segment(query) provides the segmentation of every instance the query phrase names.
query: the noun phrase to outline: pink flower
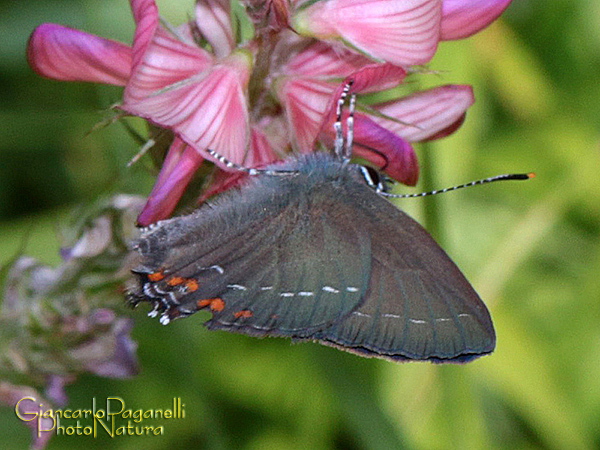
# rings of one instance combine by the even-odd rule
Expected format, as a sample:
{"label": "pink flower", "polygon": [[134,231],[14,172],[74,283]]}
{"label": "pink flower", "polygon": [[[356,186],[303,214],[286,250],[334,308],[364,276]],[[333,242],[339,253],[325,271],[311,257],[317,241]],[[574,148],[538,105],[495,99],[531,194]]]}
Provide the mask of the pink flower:
{"label": "pink flower", "polygon": [[168,151],[157,179],[144,207],[139,215],[137,219],[138,224],[145,226],[158,220],[164,215],[170,214],[175,208],[177,203],[194,174],[203,162],[203,158],[198,153],[195,149],[189,146],[178,137],[175,138]]}
{"label": "pink flower", "polygon": [[224,56],[218,58],[195,44],[188,26],[181,27],[177,30],[168,31],[159,25],[158,13],[153,0],[131,0],[135,20],[137,24],[133,42],[133,60],[129,79],[125,87],[121,109],[133,115],[142,117],[162,127],[172,129],[184,142],[193,147],[205,158],[211,158],[205,149],[211,148],[234,162],[239,162],[247,143],[249,123],[245,91],[251,68],[251,55],[243,50],[232,52],[231,23],[217,20],[219,12],[226,8],[224,0],[211,0],[213,15],[203,15],[203,19],[196,24],[200,32],[211,31],[209,42],[214,46],[214,52]]}
{"label": "pink flower", "polygon": [[131,68],[131,49],[124,44],[111,40],[105,39],[76,30],[58,25],[46,23],[37,27],[30,37],[27,49],[27,57],[29,65],[35,72],[44,77],[64,81],[86,81],[125,86],[128,79]]}
{"label": "pink flower", "polygon": [[429,61],[435,53],[439,41],[467,37],[484,28],[497,18],[508,5],[511,0],[322,0],[314,2],[303,0],[295,0],[296,10],[292,17],[292,27],[302,35],[331,40],[339,40],[374,59],[386,61],[399,65],[423,64]]}
{"label": "pink flower", "polygon": [[[429,61],[440,39],[452,39],[474,33],[494,20],[508,4],[509,0],[324,0],[315,2],[302,0],[243,0],[255,27],[255,37],[247,42],[236,42],[228,0],[196,0],[196,21],[173,29],[160,25],[155,0],[129,0],[136,26],[132,47],[58,25],[44,24],[34,30],[27,49],[28,62],[39,75],[59,80],[98,82],[124,86],[123,101],[118,107],[126,113],[142,117],[152,124],[171,130],[175,136],[151,193],[138,219],[139,225],[147,225],[170,215],[201,162],[207,159],[219,166],[205,195],[217,193],[243,181],[244,175],[227,168],[207,154],[208,147],[234,163],[259,168],[275,161],[291,148],[303,152],[313,151],[317,141],[331,145],[335,101],[345,81],[352,80],[354,93],[381,91],[401,84],[406,74],[404,66]],[[439,88],[357,110],[355,124],[355,153],[386,171],[392,177],[406,184],[414,184],[418,176],[418,166],[411,142],[441,137],[455,130],[463,121],[466,110],[474,100],[468,86],[443,86]],[[302,34],[329,40],[340,40],[349,47],[298,37],[286,30],[289,23]],[[373,59],[390,61],[382,64],[373,64]]]}
{"label": "pink flower", "polygon": [[[353,54],[341,54],[321,41],[306,48],[290,59],[282,69],[282,75],[275,83],[278,97],[286,109],[289,128],[293,134],[292,138],[298,150],[304,152],[312,151],[317,140],[330,147],[333,140],[332,124],[334,119],[335,102],[347,81],[352,80],[352,92],[361,93],[386,89],[401,83],[407,73],[402,68],[388,64],[372,64],[366,65]],[[356,113],[354,124],[354,153],[370,161],[393,178],[407,185],[414,185],[418,177],[417,160],[410,142],[441,138],[457,129],[463,121],[467,109],[474,101],[471,86],[447,85],[384,103],[371,105],[374,114]],[[340,77],[346,77],[342,83],[338,81]]]}
{"label": "pink flower", "polygon": [[195,45],[189,25],[168,31],[159,24],[158,12],[154,0],[130,0],[136,27],[132,48],[120,43],[54,24],[43,24],[35,29],[30,39],[27,52],[29,64],[39,75],[60,80],[98,82],[125,86],[123,101],[119,108],[130,114],[140,116],[161,127],[172,129],[178,137],[171,146],[164,167],[138,221],[143,226],[170,215],[188,181],[204,159],[212,159],[205,149],[212,148],[230,160],[242,164],[249,137],[248,107],[245,94],[251,66],[251,55],[245,50],[234,51],[233,34],[229,17],[229,2],[225,0],[212,0],[197,3],[197,11],[202,13],[202,20],[194,25],[206,36],[214,55]]}

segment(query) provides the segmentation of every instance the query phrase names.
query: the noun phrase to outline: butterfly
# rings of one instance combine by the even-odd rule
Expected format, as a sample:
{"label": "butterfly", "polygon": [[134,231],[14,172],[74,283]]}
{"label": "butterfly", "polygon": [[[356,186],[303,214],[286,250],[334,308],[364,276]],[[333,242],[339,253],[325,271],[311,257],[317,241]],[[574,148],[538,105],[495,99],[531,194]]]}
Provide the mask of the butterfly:
{"label": "butterfly", "polygon": [[[134,277],[127,295],[131,304],[152,303],[151,316],[159,316],[163,325],[206,308],[213,317],[204,324],[209,328],[257,336],[278,336],[317,342],[367,357],[377,357],[394,361],[423,360],[440,363],[463,363],[492,352],[495,346],[495,331],[487,308],[461,272],[442,249],[420,225],[382,196],[382,184],[372,170],[349,162],[351,134],[344,145],[338,126],[334,152],[300,155],[263,169],[245,169],[251,176],[249,182],[237,190],[230,190],[188,215],[161,221],[143,230],[140,237],[132,243]],[[213,152],[213,156],[231,166],[236,166]],[[342,119],[339,99],[337,124]]]}

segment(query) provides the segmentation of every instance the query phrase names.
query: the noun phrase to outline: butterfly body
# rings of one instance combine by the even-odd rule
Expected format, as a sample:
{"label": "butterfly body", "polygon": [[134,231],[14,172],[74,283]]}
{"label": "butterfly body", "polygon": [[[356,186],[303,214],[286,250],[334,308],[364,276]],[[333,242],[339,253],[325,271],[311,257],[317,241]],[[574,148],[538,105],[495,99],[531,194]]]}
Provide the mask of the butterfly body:
{"label": "butterfly body", "polygon": [[378,194],[365,183],[359,166],[333,156],[316,153],[290,159],[272,169],[294,173],[288,176],[256,175],[241,190],[231,191],[189,215],[163,221],[144,231],[133,245],[135,278],[128,296],[133,304],[146,300],[154,305],[154,314],[160,314],[162,324],[206,308],[213,313],[206,327],[259,336],[284,336],[302,340],[314,340],[365,356],[397,360],[428,360],[434,362],[465,362],[493,351],[495,343],[494,329],[486,307],[452,261],[421,226]]}

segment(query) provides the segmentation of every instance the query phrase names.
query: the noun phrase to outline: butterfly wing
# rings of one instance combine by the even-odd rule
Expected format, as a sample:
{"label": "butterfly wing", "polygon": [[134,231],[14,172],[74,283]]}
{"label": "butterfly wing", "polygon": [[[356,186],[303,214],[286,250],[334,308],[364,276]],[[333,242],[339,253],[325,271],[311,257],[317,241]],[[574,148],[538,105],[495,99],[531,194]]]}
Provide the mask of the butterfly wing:
{"label": "butterfly wing", "polygon": [[[220,294],[225,306],[222,311],[216,312],[206,326],[211,329],[221,329],[255,335],[279,335],[299,338],[309,336],[349,314],[359,303],[364,296],[368,285],[370,258],[369,240],[362,238],[359,230],[332,224],[311,209],[296,223],[278,236],[276,242],[270,242],[261,249],[252,249],[252,256],[239,265],[234,288]],[[350,238],[339,240],[339,232]]]}
{"label": "butterfly wing", "polygon": [[365,212],[356,220],[362,220],[369,231],[372,255],[371,276],[364,302],[349,315],[326,330],[315,334],[315,338],[326,344],[369,357],[381,357],[393,360],[429,360],[433,362],[465,362],[493,351],[495,344],[495,335],[490,316],[484,304],[454,263],[421,226],[408,216],[384,200],[373,194],[373,200],[375,215]]}
{"label": "butterfly wing", "polygon": [[[130,292],[133,302],[151,301],[165,323],[174,318],[191,314],[202,308],[209,308],[213,314],[206,327],[262,336],[266,335],[307,337],[329,326],[355,309],[366,293],[370,272],[370,241],[362,229],[351,220],[330,220],[331,206],[319,201],[306,201],[306,196],[287,191],[287,184],[279,184],[276,191],[257,185],[252,185],[241,193],[237,192],[212,207],[202,208],[191,216],[166,221],[144,234],[134,247],[137,251],[136,269],[137,279]],[[336,199],[324,199],[325,203]]]}
{"label": "butterfly wing", "polygon": [[214,316],[205,324],[210,328],[261,336],[272,335],[314,340],[362,355],[397,360],[429,360],[435,362],[464,362],[492,351],[495,344],[494,330],[486,307],[456,266],[421,226],[367,187],[356,175],[358,169],[315,156],[293,163],[300,175],[283,180],[264,176],[242,191],[231,194],[212,207],[204,207],[189,216],[166,221],[144,235],[134,246],[137,252],[136,280],[130,292],[132,302],[151,301],[164,322],[208,307]]}

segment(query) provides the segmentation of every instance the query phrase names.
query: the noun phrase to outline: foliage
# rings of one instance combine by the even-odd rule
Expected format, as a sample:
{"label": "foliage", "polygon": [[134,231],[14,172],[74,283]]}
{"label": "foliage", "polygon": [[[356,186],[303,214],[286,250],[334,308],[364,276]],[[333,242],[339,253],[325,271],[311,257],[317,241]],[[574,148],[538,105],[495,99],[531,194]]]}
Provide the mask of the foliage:
{"label": "foliage", "polygon": [[[109,380],[88,375],[66,389],[71,408],[88,407],[92,397],[121,396],[133,407],[159,408],[179,396],[186,405],[186,420],[169,423],[164,437],[108,438],[54,438],[47,448],[99,448],[109,445],[119,448],[197,447],[211,449],[379,449],[402,448],[435,449],[593,449],[600,443],[600,301],[600,182],[597,176],[600,120],[599,86],[597,80],[600,10],[594,1],[555,0],[548,5],[530,1],[514,2],[500,21],[466,41],[444,43],[429,66],[440,74],[423,74],[422,84],[473,83],[477,100],[459,133],[416,151],[426,157],[427,183],[441,187],[502,172],[535,170],[537,179],[524,184],[498,184],[431,199],[402,202],[401,207],[432,225],[437,239],[459,265],[490,308],[499,338],[496,353],[466,366],[402,365],[363,359],[311,344],[292,345],[286,340],[250,338],[205,330],[200,326],[203,316],[162,327],[137,310],[132,336],[137,342],[141,374],[130,380]],[[0,55],[4,90],[0,102],[3,126],[0,130],[0,254],[6,263],[25,241],[26,252],[47,263],[59,263],[55,224],[63,223],[65,206],[94,202],[98,195],[120,191],[146,194],[152,182],[147,161],[126,170],[127,159],[136,153],[136,144],[119,124],[85,135],[103,116],[102,111],[118,98],[118,91],[107,87],[58,83],[40,79],[29,71],[22,56],[27,37],[38,21],[55,21],[124,40],[131,34],[127,4],[119,0],[48,1],[11,3],[0,19],[4,37]],[[17,427],[13,410],[0,410],[1,448],[24,448],[30,438],[25,427]],[[167,19],[178,24],[186,19],[187,2],[160,2]]]}

